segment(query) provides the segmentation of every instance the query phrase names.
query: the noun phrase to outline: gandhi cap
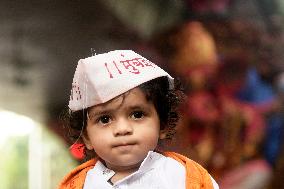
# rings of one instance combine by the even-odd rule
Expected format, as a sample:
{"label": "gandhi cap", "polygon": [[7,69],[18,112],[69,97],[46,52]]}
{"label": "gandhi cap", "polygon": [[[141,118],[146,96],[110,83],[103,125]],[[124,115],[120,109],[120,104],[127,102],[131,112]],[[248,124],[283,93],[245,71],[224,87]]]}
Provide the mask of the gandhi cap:
{"label": "gandhi cap", "polygon": [[169,84],[169,88],[173,89],[173,78],[166,72],[157,65],[131,50],[116,50],[102,54],[98,54],[94,56],[79,60],[73,79],[69,105],[68,105],[71,111],[75,111],[80,110],[106,102],[138,86],[141,84],[156,78],[165,76],[168,77]]}

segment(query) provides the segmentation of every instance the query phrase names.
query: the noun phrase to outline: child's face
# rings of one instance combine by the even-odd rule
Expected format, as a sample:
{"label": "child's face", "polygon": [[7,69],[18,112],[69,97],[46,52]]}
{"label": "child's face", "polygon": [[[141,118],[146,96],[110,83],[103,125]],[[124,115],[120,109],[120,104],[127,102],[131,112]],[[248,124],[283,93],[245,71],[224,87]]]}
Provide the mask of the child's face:
{"label": "child's face", "polygon": [[87,148],[90,150],[94,150],[98,156],[104,160],[108,168],[115,170],[138,167],[150,150],[154,150],[156,148],[160,134],[160,121],[155,108],[152,102],[146,100],[145,95],[140,88],[135,88],[129,92],[109,102],[89,108],[89,118],[87,122],[87,136],[84,140]]}

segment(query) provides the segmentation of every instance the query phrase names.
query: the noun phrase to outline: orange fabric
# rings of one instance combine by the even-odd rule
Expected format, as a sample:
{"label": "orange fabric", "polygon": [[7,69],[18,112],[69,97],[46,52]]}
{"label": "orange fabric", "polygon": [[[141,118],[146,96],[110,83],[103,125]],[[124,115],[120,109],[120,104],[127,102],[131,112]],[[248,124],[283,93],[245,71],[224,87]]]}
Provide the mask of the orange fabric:
{"label": "orange fabric", "polygon": [[163,154],[168,157],[170,157],[174,159],[184,165],[186,169],[186,189],[213,189],[213,186],[211,178],[207,171],[200,165],[194,161],[180,154],[172,152],[164,152]]}
{"label": "orange fabric", "polygon": [[[164,155],[172,158],[184,165],[186,169],[186,189],[213,189],[213,185],[209,174],[208,173],[202,166],[180,154],[172,152],[163,152]],[[60,184],[58,189],[82,189],[84,184],[85,178],[88,171],[94,167],[97,161],[97,159],[92,159],[82,164],[76,168],[67,175],[65,176],[63,180]]]}
{"label": "orange fabric", "polygon": [[59,189],[82,189],[84,184],[86,175],[88,171],[94,167],[97,161],[97,159],[92,159],[80,165],[73,170],[67,175],[65,176],[59,186]]}

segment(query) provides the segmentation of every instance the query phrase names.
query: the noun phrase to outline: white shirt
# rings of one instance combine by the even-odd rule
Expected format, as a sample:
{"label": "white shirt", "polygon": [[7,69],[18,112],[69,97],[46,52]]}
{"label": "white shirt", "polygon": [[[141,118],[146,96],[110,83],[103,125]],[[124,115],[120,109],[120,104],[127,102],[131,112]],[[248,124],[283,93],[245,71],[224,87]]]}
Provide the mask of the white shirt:
{"label": "white shirt", "polygon": [[[94,167],[88,171],[85,181],[83,189],[146,189],[144,188],[151,189],[185,189],[185,170],[184,166],[177,161],[169,157],[166,157],[161,154],[154,152],[150,151],[147,156],[141,164],[137,171],[118,181],[112,185],[107,181],[116,173],[104,166],[102,162],[98,161]],[[213,182],[214,189],[219,189],[218,185],[212,177],[212,184]]]}

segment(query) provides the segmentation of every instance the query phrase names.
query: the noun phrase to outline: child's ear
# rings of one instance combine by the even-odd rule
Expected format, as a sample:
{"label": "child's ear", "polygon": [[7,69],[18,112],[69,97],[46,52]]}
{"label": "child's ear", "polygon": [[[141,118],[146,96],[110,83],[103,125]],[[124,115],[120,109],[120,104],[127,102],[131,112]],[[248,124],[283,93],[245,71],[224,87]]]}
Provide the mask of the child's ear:
{"label": "child's ear", "polygon": [[160,138],[161,140],[166,138],[167,136],[167,130],[165,129],[161,130],[160,131],[159,136],[159,140]]}
{"label": "child's ear", "polygon": [[83,141],[85,145],[88,150],[93,150],[93,147],[90,141],[88,136],[85,134],[83,134],[82,137]]}

